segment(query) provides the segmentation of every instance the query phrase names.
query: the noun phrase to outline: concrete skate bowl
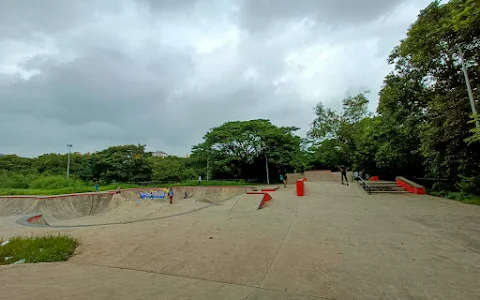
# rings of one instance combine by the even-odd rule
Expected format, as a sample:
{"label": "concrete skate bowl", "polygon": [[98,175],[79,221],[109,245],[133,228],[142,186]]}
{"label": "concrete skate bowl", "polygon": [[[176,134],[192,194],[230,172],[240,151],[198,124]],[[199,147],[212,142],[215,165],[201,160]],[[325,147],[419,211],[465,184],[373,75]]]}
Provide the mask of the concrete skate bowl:
{"label": "concrete skate bowl", "polygon": [[[0,216],[18,216],[17,224],[32,226],[49,227],[79,227],[124,224],[178,216],[198,211],[214,205],[220,205],[224,201],[245,193],[252,189],[245,187],[180,187],[174,189],[174,204],[170,205],[168,199],[139,199],[139,191],[147,192],[161,190],[152,188],[124,190],[121,194],[106,193],[92,194],[82,194],[48,197],[0,197]],[[187,198],[183,198],[187,192]]]}

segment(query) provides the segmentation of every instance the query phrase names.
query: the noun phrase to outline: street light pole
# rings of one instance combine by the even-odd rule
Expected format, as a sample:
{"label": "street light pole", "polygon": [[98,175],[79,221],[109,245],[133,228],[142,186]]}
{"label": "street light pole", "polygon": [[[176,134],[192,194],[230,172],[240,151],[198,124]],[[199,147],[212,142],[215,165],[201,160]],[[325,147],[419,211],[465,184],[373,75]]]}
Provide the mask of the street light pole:
{"label": "street light pole", "polygon": [[207,156],[207,171],[206,178],[208,182],[209,180],[209,156]]}
{"label": "street light pole", "polygon": [[[458,47],[458,51],[462,66],[462,71],[463,71],[466,83],[467,90],[470,102],[472,113],[475,115],[477,115],[473,93],[471,87],[469,78],[466,65],[464,60],[463,53],[460,47]],[[480,128],[480,123],[478,119],[476,119],[475,123],[477,128]]]}
{"label": "street light pole", "polygon": [[69,179],[70,167],[70,157],[71,147],[74,145],[68,144],[67,145],[68,149],[68,153],[67,168],[67,179]]}
{"label": "street light pole", "polygon": [[269,184],[269,174],[268,159],[267,155],[265,152],[265,156],[266,172],[267,180],[267,184]]}

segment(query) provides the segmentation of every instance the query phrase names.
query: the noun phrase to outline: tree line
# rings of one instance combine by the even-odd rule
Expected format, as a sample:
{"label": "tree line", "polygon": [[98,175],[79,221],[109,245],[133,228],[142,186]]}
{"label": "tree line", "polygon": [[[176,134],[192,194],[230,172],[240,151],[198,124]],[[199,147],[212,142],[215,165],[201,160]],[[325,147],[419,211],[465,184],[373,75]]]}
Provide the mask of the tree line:
{"label": "tree line", "polygon": [[[398,175],[404,175],[408,177],[442,179],[436,182],[434,189],[458,189],[480,194],[480,129],[475,127],[479,115],[473,114],[466,86],[466,81],[462,68],[462,55],[475,99],[480,99],[480,7],[477,0],[453,0],[444,4],[436,0],[421,11],[415,23],[411,25],[406,37],[391,53],[389,61],[394,67],[394,71],[387,75],[380,93],[379,104],[375,115],[368,115],[366,108],[367,101],[364,94],[343,100],[343,110],[338,112],[325,108],[320,102],[316,108],[316,120],[308,135],[312,140],[312,147],[320,159],[332,165],[342,163],[351,165],[355,168],[369,171],[388,178]],[[473,105],[478,106],[478,100]]]}
{"label": "tree line", "polygon": [[[379,103],[375,114],[368,111],[367,92],[345,98],[339,111],[328,108],[321,101],[314,107],[315,117],[305,139],[295,134],[300,128],[277,126],[265,119],[227,122],[208,131],[200,144],[193,146],[191,156],[187,158],[170,156],[165,158],[155,157],[145,151],[145,145],[116,146],[89,155],[71,154],[71,172],[73,177],[85,181],[96,179],[107,182],[183,181],[195,179],[199,176],[212,179],[248,179],[259,182],[266,181],[267,165],[270,177],[274,182],[281,173],[313,169],[336,169],[341,165],[388,179],[401,175],[410,178],[431,178],[436,180],[433,188],[440,190],[459,190],[480,195],[480,129],[474,127],[479,115],[473,115],[462,70],[462,55],[475,99],[480,98],[480,7],[475,0],[453,0],[445,4],[435,1],[425,8],[408,30],[406,37],[391,53],[388,60],[394,67],[394,71],[387,75],[379,95]],[[0,157],[0,185],[27,186],[34,176],[64,176],[67,157],[63,154],[46,154],[32,159],[9,156]]]}

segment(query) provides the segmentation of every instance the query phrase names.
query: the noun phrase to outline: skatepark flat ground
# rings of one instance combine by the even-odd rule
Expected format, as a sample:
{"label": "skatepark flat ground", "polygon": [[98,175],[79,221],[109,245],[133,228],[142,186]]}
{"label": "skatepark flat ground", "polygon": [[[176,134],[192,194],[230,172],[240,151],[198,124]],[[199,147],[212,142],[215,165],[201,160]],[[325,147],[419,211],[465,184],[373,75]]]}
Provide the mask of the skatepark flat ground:
{"label": "skatepark flat ground", "polygon": [[296,299],[385,299],[480,300],[480,207],[432,197],[407,194],[387,194],[369,195],[356,185],[345,186],[331,182],[306,182],[306,197],[295,197],[294,184],[271,193],[273,200],[262,210],[244,212],[231,209],[238,199],[232,199],[195,212],[174,217],[127,224],[77,228],[36,228],[17,225],[14,217],[0,217],[0,237],[50,233],[66,233],[78,238],[81,244],[69,262],[0,266],[0,293],[3,299],[210,299]]}

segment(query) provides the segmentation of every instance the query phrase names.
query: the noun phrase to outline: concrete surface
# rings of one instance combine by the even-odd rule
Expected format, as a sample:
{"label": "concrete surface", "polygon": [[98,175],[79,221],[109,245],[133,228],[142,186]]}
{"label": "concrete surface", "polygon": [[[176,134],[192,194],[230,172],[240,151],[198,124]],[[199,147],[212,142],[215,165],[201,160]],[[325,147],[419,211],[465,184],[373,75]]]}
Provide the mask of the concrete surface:
{"label": "concrete surface", "polygon": [[28,228],[15,224],[11,216],[0,218],[0,237],[61,232],[76,236],[82,242],[74,257],[65,263],[33,264],[0,267],[0,295],[6,299],[279,299],[378,299],[479,300],[480,291],[480,207],[432,197],[407,194],[394,194],[369,195],[356,185],[345,186],[338,183],[320,182],[306,182],[306,197],[296,198],[293,185],[270,193],[274,199],[263,209],[254,211],[234,209],[238,196],[199,211],[171,218],[127,224],[84,228]]}

